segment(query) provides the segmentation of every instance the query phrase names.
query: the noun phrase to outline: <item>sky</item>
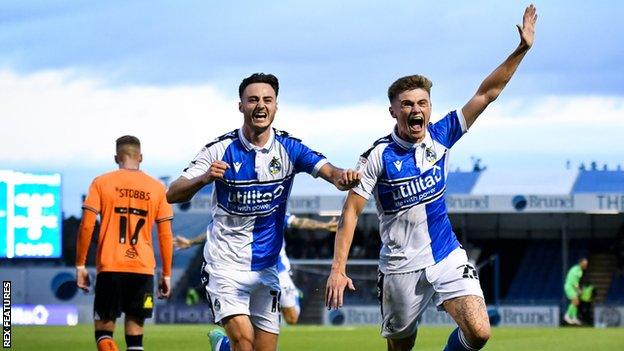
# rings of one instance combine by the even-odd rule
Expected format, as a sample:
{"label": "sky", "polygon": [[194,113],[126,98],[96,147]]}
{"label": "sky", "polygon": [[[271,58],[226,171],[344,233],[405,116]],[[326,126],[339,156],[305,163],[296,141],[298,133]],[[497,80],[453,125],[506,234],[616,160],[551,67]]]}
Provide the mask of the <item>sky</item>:
{"label": "sky", "polygon": [[[473,95],[481,81],[514,50],[519,40],[517,29],[528,1],[395,1],[391,2],[333,1],[294,2],[120,1],[93,2],[1,1],[0,11],[0,168],[36,172],[61,172],[64,178],[63,203],[66,215],[79,215],[81,198],[93,177],[113,168],[114,140],[123,134],[134,134],[142,140],[144,159],[142,168],[152,175],[176,177],[207,141],[243,125],[237,106],[237,87],[243,78],[255,72],[272,72],[280,78],[279,109],[274,126],[288,131],[325,155],[337,166],[354,167],[358,156],[377,139],[389,133],[395,123],[388,113],[387,88],[396,78],[415,73],[427,75],[434,83],[432,91],[433,120],[462,105]],[[490,171],[546,172],[565,168],[568,159],[573,167],[594,161],[612,168],[624,164],[624,34],[620,27],[624,3],[617,1],[535,1],[539,16],[535,43],[508,86],[453,149],[451,157],[452,169],[470,170],[473,157],[481,158]],[[319,181],[304,178],[295,184],[294,193],[332,191]]]}

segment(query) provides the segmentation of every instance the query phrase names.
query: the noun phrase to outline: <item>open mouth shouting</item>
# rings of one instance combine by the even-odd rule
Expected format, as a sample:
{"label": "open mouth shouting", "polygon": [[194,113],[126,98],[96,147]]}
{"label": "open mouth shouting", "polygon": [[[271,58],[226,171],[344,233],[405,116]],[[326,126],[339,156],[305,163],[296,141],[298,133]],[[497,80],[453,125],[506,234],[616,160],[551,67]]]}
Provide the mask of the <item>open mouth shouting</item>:
{"label": "open mouth shouting", "polygon": [[267,120],[268,119],[268,115],[267,111],[263,109],[264,110],[255,110],[252,115],[252,118],[254,122],[259,122],[261,123]]}
{"label": "open mouth shouting", "polygon": [[413,114],[408,117],[407,125],[408,123],[409,131],[412,133],[419,133],[423,131],[424,129],[424,116],[420,115],[415,115]]}

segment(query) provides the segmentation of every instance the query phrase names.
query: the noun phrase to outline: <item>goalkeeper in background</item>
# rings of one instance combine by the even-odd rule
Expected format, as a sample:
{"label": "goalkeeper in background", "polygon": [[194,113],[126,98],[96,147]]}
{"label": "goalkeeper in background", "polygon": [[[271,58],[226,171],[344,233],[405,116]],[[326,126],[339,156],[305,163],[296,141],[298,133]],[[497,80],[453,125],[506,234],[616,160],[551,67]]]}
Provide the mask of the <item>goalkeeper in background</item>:
{"label": "goalkeeper in background", "polygon": [[566,323],[572,325],[580,325],[582,324],[578,318],[579,297],[582,291],[580,285],[580,281],[583,275],[583,272],[588,268],[588,259],[583,257],[584,258],[579,259],[578,264],[571,267],[566,276],[564,286],[564,291],[566,296],[570,303],[563,318]]}

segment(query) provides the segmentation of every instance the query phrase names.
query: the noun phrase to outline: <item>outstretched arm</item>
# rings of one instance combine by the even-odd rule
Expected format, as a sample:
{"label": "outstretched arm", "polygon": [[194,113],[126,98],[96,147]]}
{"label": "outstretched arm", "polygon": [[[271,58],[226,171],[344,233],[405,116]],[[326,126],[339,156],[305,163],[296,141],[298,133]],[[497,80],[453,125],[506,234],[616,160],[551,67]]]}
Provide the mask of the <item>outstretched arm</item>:
{"label": "outstretched arm", "polygon": [[462,109],[468,128],[472,125],[479,115],[484,111],[487,106],[497,98],[510,80],[524,57],[533,44],[534,36],[534,29],[537,18],[536,8],[532,4],[525,9],[522,26],[517,25],[520,36],[520,44],[503,63],[499,66],[482,82],[474,96],[466,103]]}
{"label": "outstretched arm", "polygon": [[338,222],[336,218],[332,218],[329,222],[327,222],[306,218],[293,217],[292,221],[290,224],[291,227],[301,229],[306,229],[315,230],[319,229],[326,230],[330,232],[336,232],[337,228]]}
{"label": "outstretched arm", "polygon": [[351,189],[357,185],[358,185],[361,177],[360,173],[354,170],[350,169],[345,170],[334,166],[329,163],[327,163],[321,167],[318,172],[319,176],[335,186],[337,189],[342,191]]}
{"label": "outstretched arm", "polygon": [[326,301],[326,307],[331,308],[337,308],[342,307],[345,286],[352,290],[356,290],[351,280],[346,274],[346,265],[349,252],[352,242],[358,218],[366,204],[367,200],[353,191],[350,191],[345,202],[335,238],[334,255],[330,275],[327,281],[325,297]]}
{"label": "outstretched arm", "polygon": [[206,234],[202,233],[190,239],[187,238],[182,236],[176,236],[174,239],[174,247],[177,249],[186,249],[191,247],[195,245],[199,245],[205,242],[206,240]]}

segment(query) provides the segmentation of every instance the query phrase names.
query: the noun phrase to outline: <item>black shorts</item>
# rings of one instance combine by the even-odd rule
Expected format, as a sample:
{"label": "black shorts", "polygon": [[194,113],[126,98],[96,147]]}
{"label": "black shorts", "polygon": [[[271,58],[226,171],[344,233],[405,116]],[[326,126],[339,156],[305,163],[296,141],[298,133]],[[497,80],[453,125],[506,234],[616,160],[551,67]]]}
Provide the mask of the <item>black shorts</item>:
{"label": "black shorts", "polygon": [[95,287],[94,316],[94,320],[114,320],[121,316],[121,312],[131,316],[146,318],[151,318],[152,316],[154,301],[153,297],[154,285],[154,275],[118,272],[102,272],[97,274]]}

